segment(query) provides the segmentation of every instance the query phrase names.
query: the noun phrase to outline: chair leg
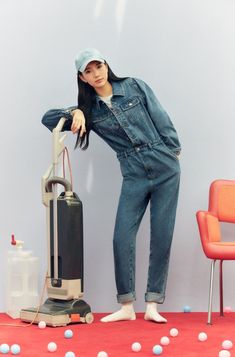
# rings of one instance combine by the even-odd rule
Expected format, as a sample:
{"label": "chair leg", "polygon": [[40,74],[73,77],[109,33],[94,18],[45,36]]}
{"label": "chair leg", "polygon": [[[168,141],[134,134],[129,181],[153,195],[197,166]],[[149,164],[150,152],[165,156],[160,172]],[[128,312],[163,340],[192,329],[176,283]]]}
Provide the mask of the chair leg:
{"label": "chair leg", "polygon": [[208,315],[208,319],[207,323],[209,324],[212,324],[211,314],[212,312],[212,303],[213,287],[214,273],[214,269],[216,260],[212,260],[211,265],[210,282],[209,294],[209,298]]}
{"label": "chair leg", "polygon": [[223,260],[220,260],[220,316],[224,316],[223,309],[223,271],[222,267],[223,265]]}

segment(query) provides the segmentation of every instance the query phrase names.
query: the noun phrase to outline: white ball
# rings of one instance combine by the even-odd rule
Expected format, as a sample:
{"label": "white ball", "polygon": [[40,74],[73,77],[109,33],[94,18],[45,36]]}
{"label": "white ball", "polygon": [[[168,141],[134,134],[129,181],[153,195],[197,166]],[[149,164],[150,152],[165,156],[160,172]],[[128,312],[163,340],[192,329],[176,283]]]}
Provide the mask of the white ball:
{"label": "white ball", "polygon": [[64,336],[66,338],[72,338],[73,336],[73,331],[69,329],[67,329],[66,331],[65,329]]}
{"label": "white ball", "polygon": [[170,343],[170,339],[166,336],[163,336],[160,340],[161,345],[165,346],[169,344]]}
{"label": "white ball", "polygon": [[170,336],[174,337],[178,336],[179,332],[178,329],[174,328],[173,327],[170,331]]}
{"label": "white ball", "polygon": [[198,340],[202,342],[203,342],[207,340],[207,334],[203,332],[202,332],[198,334]]}
{"label": "white ball", "polygon": [[131,347],[132,351],[135,352],[139,352],[141,349],[141,344],[138,342],[134,342]]}
{"label": "white ball", "polygon": [[10,350],[10,346],[8,344],[4,343],[0,345],[0,350],[2,354],[7,354]]}
{"label": "white ball", "polygon": [[97,357],[108,357],[108,354],[104,351],[100,351],[99,353],[98,351]]}
{"label": "white ball", "polygon": [[229,351],[225,350],[221,350],[219,353],[219,357],[231,357],[231,355]]}
{"label": "white ball", "polygon": [[224,309],[224,312],[227,313],[231,313],[232,312],[232,308],[230,306],[226,306]]}
{"label": "white ball", "polygon": [[52,342],[48,343],[48,344],[47,348],[49,352],[55,352],[57,350],[57,346],[56,343]]}
{"label": "white ball", "polygon": [[45,321],[41,321],[38,323],[38,327],[41,329],[44,329],[46,326],[46,322]]}
{"label": "white ball", "polygon": [[21,349],[19,345],[17,344],[13,344],[10,349],[12,354],[17,355],[15,354],[20,354]]}
{"label": "white ball", "polygon": [[222,348],[226,350],[228,350],[232,348],[233,346],[233,345],[232,341],[228,340],[224,340],[222,343]]}
{"label": "white ball", "polygon": [[71,351],[69,351],[65,353],[65,357],[75,357],[75,353]]}

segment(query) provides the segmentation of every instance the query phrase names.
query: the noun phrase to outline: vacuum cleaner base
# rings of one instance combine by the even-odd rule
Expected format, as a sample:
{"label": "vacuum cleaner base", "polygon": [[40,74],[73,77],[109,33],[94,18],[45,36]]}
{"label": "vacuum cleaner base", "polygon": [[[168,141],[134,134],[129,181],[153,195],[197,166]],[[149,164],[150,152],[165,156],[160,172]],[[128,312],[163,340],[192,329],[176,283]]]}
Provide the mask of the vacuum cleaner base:
{"label": "vacuum cleaner base", "polygon": [[65,326],[69,324],[76,323],[91,323],[94,321],[94,317],[92,313],[89,305],[84,301],[79,299],[75,299],[67,301],[52,299],[48,298],[43,305],[39,308],[32,308],[22,309],[20,313],[20,319],[25,322],[30,322],[37,323],[40,321],[45,321],[46,325],[56,327],[61,326]]}

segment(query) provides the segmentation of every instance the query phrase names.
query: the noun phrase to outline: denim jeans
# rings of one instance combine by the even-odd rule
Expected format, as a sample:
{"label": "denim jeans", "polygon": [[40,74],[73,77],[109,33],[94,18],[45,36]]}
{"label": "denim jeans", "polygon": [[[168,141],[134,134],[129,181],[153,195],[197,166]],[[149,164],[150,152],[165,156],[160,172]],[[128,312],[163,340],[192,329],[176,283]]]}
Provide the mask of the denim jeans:
{"label": "denim jeans", "polygon": [[115,270],[115,274],[117,289],[117,299],[119,303],[124,303],[136,300],[135,285],[135,265],[136,243],[136,236],[139,226],[148,204],[150,201],[150,247],[149,264],[147,285],[145,297],[145,301],[151,301],[159,303],[163,303],[165,296],[166,283],[168,272],[169,259],[173,233],[178,196],[180,173],[180,169],[178,157],[162,142],[154,142],[130,149],[117,156],[119,160],[123,177],[123,181],[115,224],[113,245],[114,249]]}

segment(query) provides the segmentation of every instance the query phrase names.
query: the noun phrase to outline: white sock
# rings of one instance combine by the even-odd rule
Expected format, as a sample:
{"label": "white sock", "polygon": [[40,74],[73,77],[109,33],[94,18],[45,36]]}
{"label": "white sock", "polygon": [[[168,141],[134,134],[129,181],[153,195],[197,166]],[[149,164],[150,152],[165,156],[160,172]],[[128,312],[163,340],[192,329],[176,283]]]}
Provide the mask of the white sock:
{"label": "white sock", "polygon": [[135,320],[136,318],[135,312],[134,310],[133,303],[131,302],[123,304],[122,305],[121,309],[114,313],[108,315],[104,317],[99,321],[103,322],[110,322],[126,320]]}
{"label": "white sock", "polygon": [[146,306],[146,310],[144,318],[146,320],[150,320],[159,323],[165,323],[168,321],[165,318],[160,315],[157,311],[157,303],[153,302],[147,302]]}

